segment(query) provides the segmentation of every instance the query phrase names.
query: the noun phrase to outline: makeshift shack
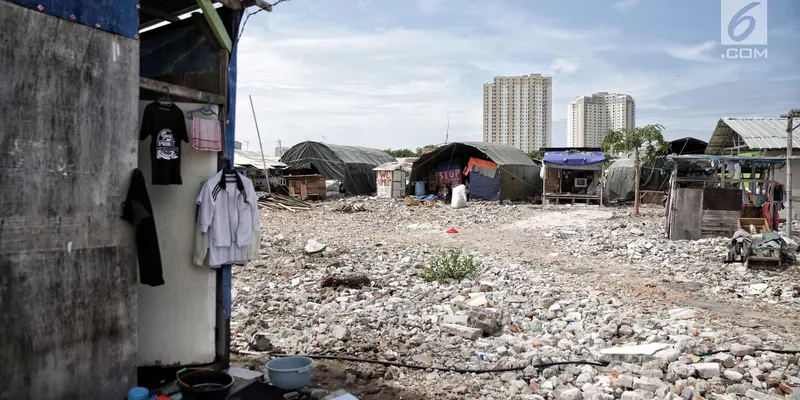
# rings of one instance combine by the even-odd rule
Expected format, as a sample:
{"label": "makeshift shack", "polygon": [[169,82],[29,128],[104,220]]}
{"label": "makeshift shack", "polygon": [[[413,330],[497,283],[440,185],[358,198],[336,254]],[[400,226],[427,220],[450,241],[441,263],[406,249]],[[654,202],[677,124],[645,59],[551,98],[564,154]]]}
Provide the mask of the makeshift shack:
{"label": "makeshift shack", "polygon": [[[275,190],[279,186],[284,186],[285,182],[283,176],[283,170],[288,166],[280,161],[277,157],[262,157],[262,153],[254,151],[240,150],[234,150],[235,157],[234,160],[234,166],[246,176],[252,180],[257,190],[266,190],[267,180],[267,175],[269,175],[270,186]],[[263,168],[266,162],[266,170]]]}
{"label": "makeshift shack", "polygon": [[608,161],[601,149],[597,148],[544,148],[542,175],[544,182],[543,204],[548,204],[552,202],[558,203],[562,201],[568,201],[574,204],[576,201],[589,203],[595,200],[598,204],[602,203],[602,189],[601,180],[604,164]]}
{"label": "makeshift shack", "polygon": [[410,173],[410,165],[406,169],[406,164],[399,162],[388,162],[373,169],[377,175],[376,181],[377,189],[377,197],[382,198],[399,198],[405,196],[406,188],[408,181],[408,177]]}
{"label": "makeshift shack", "polygon": [[781,207],[785,196],[782,182],[775,180],[776,170],[784,167],[787,160],[783,157],[685,155],[667,157],[671,165],[670,189],[667,200],[666,221],[666,235],[672,240],[695,240],[704,237],[725,236],[730,237],[738,228],[740,217],[766,217],[772,230],[778,223],[777,212]]}
{"label": "makeshift shack", "polygon": [[376,193],[376,174],[373,169],[382,164],[395,161],[395,158],[381,150],[368,148],[337,145],[308,141],[297,144],[284,153],[280,160],[287,165],[284,175],[321,175],[326,180],[337,180],[343,184],[346,195],[370,195]]}
{"label": "makeshift shack", "polygon": [[[733,155],[744,156],[748,155],[778,157],[786,155],[788,118],[770,117],[747,117],[745,118],[723,118],[719,120],[710,139],[705,153],[711,155]],[[800,219],[800,173],[795,172],[792,178],[793,193],[789,196],[793,199],[793,214],[792,219]],[[793,150],[797,155],[800,150],[800,129],[795,129],[793,133]],[[774,180],[786,183],[786,169],[777,169]],[[800,159],[791,159],[793,171],[800,171]],[[787,218],[786,213],[787,209],[780,213],[782,218]]]}
{"label": "makeshift shack", "polygon": [[[707,143],[698,139],[688,137],[669,142],[667,150],[655,157],[651,164],[640,166],[640,193],[642,197],[642,202],[662,204],[669,186],[670,175],[668,170],[669,166],[666,159],[666,155],[704,154]],[[633,201],[635,196],[635,174],[634,161],[632,157],[626,157],[615,160],[605,171],[604,188],[604,194],[607,200],[620,203]]]}
{"label": "makeshift shack", "polygon": [[[413,164],[410,178],[411,182],[426,182],[426,191],[430,194],[439,194],[441,189],[464,183],[468,185],[468,195],[470,199],[503,200],[512,200],[533,199],[541,194],[542,184],[539,174],[540,167],[526,154],[520,150],[510,146],[492,143],[468,142],[455,142],[440,147],[420,156]],[[410,186],[407,191],[410,195],[413,191]]]}
{"label": "makeshift shack", "polygon": [[[202,182],[221,168],[220,155],[234,160],[237,63],[237,41],[245,8],[255,1],[224,1],[220,8],[208,0],[10,0],[0,0],[0,77],[0,121],[0,151],[5,167],[0,175],[0,260],[3,309],[0,339],[2,399],[123,399],[135,384],[151,387],[175,377],[175,371],[183,367],[227,368],[229,362],[230,341],[231,267],[199,268],[192,263],[198,190]],[[145,107],[156,101],[179,108],[183,115],[173,125],[193,134],[193,117],[219,124],[220,139],[203,137],[215,146],[195,142],[192,134],[180,150],[182,185],[152,185],[150,138],[139,141]],[[136,229],[120,217],[133,177],[144,177],[150,205],[137,203],[136,224],[151,216],[155,219],[164,284],[153,287],[139,282]],[[175,138],[168,132],[162,132],[165,143]]]}

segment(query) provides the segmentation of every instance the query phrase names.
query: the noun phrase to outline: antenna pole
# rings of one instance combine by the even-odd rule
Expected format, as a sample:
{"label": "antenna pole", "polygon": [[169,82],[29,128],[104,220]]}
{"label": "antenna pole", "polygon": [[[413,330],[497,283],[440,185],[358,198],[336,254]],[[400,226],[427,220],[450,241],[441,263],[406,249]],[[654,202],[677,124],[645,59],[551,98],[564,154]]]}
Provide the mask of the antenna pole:
{"label": "antenna pole", "polygon": [[249,98],[256,128],[261,152],[261,156],[265,174],[266,180],[267,193],[271,196],[271,191],[269,177],[269,170],[267,167],[263,150],[263,146],[262,142],[255,112],[251,95],[249,95]]}
{"label": "antenna pole", "polygon": [[449,118],[449,114],[446,110],[447,123],[446,134],[446,138],[444,144],[447,144],[449,139],[449,128],[450,122]]}

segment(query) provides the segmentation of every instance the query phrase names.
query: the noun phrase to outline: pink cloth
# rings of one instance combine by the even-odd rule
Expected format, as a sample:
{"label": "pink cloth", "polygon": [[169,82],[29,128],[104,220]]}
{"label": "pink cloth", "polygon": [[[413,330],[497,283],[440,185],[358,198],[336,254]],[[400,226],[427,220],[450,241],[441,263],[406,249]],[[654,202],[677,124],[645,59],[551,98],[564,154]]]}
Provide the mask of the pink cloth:
{"label": "pink cloth", "polygon": [[194,118],[192,126],[192,148],[197,150],[214,151],[222,151],[222,139],[220,122],[216,120]]}

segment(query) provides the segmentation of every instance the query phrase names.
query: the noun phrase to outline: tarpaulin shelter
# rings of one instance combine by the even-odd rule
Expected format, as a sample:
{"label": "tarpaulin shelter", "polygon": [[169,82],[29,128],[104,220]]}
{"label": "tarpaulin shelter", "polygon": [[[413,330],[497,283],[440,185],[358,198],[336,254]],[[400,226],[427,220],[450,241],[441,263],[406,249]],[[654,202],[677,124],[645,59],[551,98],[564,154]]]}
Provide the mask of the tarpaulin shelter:
{"label": "tarpaulin shelter", "polygon": [[602,191],[600,184],[603,166],[607,161],[605,154],[598,148],[550,148],[544,149],[543,164],[543,171],[544,187],[543,202],[553,201],[557,203],[561,200],[566,200],[574,202],[578,200],[587,202],[592,201],[602,202]]}
{"label": "tarpaulin shelter", "polygon": [[[441,181],[462,182],[463,173],[472,158],[491,162],[497,165],[497,176],[488,179],[499,179],[499,195],[495,197],[504,200],[511,200],[532,199],[541,194],[542,188],[542,182],[539,173],[540,167],[525,153],[515,147],[492,143],[470,142],[455,142],[440,147],[428,153],[422,155],[412,166],[410,181],[427,181],[429,190]],[[470,197],[475,198],[475,194],[482,195],[472,187],[477,183],[479,188],[485,184],[482,174],[474,174],[469,170],[470,188]]]}
{"label": "tarpaulin shelter", "polygon": [[[668,164],[665,155],[681,155],[704,154],[708,142],[689,137],[669,142],[668,149],[665,154],[658,155],[649,165],[641,165],[640,191],[645,192],[666,192],[668,188],[669,177]],[[614,161],[606,170],[604,189],[607,200],[620,202],[633,201],[635,196],[635,173],[633,157],[626,157]]]}
{"label": "tarpaulin shelter", "polygon": [[381,150],[368,148],[338,145],[308,141],[297,144],[284,153],[280,160],[288,166],[284,174],[320,174],[327,180],[337,180],[343,183],[346,195],[370,195],[376,193],[376,174],[372,169],[387,162],[396,162],[395,158]]}

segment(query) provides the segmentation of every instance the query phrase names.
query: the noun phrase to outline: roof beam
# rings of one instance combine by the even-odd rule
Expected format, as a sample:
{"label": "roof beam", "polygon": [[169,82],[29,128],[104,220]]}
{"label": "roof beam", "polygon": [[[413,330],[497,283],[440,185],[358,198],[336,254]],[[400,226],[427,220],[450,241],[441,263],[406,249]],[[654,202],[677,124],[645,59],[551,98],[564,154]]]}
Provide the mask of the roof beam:
{"label": "roof beam", "polygon": [[140,8],[140,12],[151,17],[158,18],[170,22],[177,22],[181,20],[177,16],[154,8],[142,5]]}
{"label": "roof beam", "polygon": [[219,15],[210,0],[195,0],[202,11],[205,18],[208,24],[221,46],[221,47],[227,49],[230,53],[232,50],[232,41]]}
{"label": "roof beam", "polygon": [[224,6],[229,8],[233,10],[240,10],[244,8],[244,3],[243,5],[242,0],[215,0],[223,4]]}
{"label": "roof beam", "polygon": [[140,77],[140,88],[155,92],[167,94],[198,101],[205,102],[209,101],[214,104],[223,105],[225,104],[225,97],[220,95],[201,91],[148,78]]}

